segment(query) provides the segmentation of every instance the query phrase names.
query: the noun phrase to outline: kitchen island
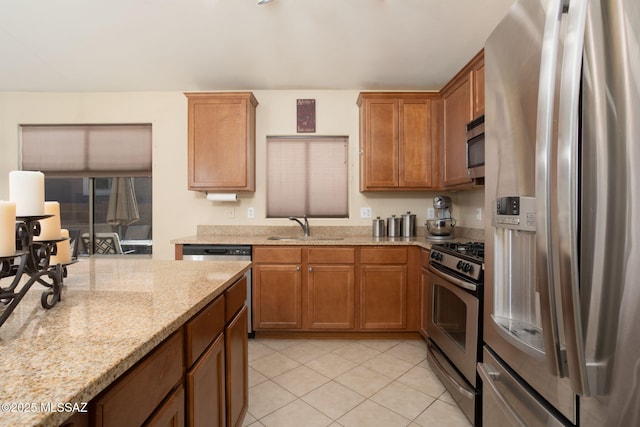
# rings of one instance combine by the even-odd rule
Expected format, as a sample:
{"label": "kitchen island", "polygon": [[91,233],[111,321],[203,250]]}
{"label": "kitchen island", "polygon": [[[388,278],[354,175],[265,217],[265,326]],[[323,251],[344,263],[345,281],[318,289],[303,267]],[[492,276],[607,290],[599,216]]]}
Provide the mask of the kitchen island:
{"label": "kitchen island", "polygon": [[34,286],[0,330],[0,375],[1,405],[0,426],[59,425],[72,416],[74,411],[87,409],[86,403],[90,401],[159,345],[234,284],[250,267],[250,262],[242,261],[187,263],[124,257],[93,257],[69,266],[62,293],[62,301],[49,311],[40,307],[40,286]]}

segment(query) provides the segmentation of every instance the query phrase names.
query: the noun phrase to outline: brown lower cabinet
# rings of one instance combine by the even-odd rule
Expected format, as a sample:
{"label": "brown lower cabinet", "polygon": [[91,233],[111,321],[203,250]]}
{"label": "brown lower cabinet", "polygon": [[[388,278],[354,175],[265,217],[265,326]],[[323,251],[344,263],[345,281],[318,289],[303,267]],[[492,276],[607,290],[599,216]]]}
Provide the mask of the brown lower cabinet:
{"label": "brown lower cabinet", "polygon": [[246,298],[246,276],[235,283],[153,350],[141,361],[117,379],[103,392],[91,401],[89,409],[88,425],[97,426],[205,426],[241,426],[248,408],[248,311],[244,302]]}
{"label": "brown lower cabinet", "polygon": [[[247,340],[248,328],[248,309],[243,300],[243,305],[241,310],[230,320],[225,328],[225,348],[226,400],[227,426],[234,427],[242,425],[246,413],[248,409],[248,344]],[[246,290],[246,285],[242,288]]]}
{"label": "brown lower cabinet", "polygon": [[399,248],[362,248],[360,252],[360,273],[361,325],[363,329],[406,329],[407,323],[407,311],[408,303],[407,299],[408,283],[408,247]]}
{"label": "brown lower cabinet", "polygon": [[413,332],[418,331],[418,307],[413,304],[419,297],[419,290],[417,269],[418,261],[418,247],[374,247],[254,246],[253,256],[254,288],[253,305],[255,330],[286,330],[302,332],[319,332],[390,331]]}
{"label": "brown lower cabinet", "polygon": [[186,376],[187,392],[187,422],[190,426],[213,425],[221,426],[225,425],[226,416],[225,387],[225,354],[224,335],[220,333],[214,343],[210,345],[201,357],[188,372]]}

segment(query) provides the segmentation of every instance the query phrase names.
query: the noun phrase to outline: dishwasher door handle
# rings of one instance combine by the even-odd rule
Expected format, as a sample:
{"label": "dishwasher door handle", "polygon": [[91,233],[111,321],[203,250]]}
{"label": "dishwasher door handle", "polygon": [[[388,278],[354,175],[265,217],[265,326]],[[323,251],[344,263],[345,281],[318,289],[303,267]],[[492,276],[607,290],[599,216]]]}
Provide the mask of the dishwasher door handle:
{"label": "dishwasher door handle", "polygon": [[206,255],[225,255],[227,254],[227,250],[225,249],[218,249],[212,248],[208,248],[203,251]]}

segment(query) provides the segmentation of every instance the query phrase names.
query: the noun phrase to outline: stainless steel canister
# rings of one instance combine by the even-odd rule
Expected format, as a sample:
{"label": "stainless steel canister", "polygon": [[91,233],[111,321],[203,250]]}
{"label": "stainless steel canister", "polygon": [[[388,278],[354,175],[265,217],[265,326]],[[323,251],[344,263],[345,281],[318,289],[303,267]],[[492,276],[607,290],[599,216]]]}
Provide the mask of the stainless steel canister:
{"label": "stainless steel canister", "polygon": [[392,237],[400,237],[402,232],[402,217],[396,217],[396,215],[392,215],[391,217],[387,218],[387,236]]}
{"label": "stainless steel canister", "polygon": [[416,215],[411,213],[409,210],[407,213],[401,216],[402,220],[402,237],[411,237],[416,236]]}
{"label": "stainless steel canister", "polygon": [[373,237],[384,237],[386,233],[385,219],[381,219],[379,216],[375,219],[373,219],[372,227],[373,227],[372,233]]}

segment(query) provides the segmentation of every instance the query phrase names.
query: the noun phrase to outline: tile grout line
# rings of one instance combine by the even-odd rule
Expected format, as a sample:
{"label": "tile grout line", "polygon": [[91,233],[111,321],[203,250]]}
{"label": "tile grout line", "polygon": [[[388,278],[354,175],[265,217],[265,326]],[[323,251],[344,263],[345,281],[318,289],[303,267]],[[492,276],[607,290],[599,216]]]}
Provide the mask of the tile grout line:
{"label": "tile grout line", "polygon": [[[303,363],[282,353],[298,344],[294,343],[281,348],[273,348],[267,343],[261,343],[270,350],[270,354],[254,359],[251,363],[266,357],[276,354],[295,362],[297,366],[279,373],[273,377],[269,377],[255,368],[254,370],[267,379],[253,386],[251,388],[269,381],[296,398],[282,405],[259,418],[248,412],[255,419],[254,423],[259,423],[263,425],[261,421],[272,414],[293,403],[299,401],[315,410],[335,423],[339,424],[338,420],[355,410],[368,401],[407,420],[408,425],[412,424],[426,412],[437,400],[449,406],[453,405],[441,399],[446,393],[446,389],[437,396],[433,396],[418,389],[409,384],[402,383],[399,379],[415,368],[428,369],[420,366],[425,361],[426,357],[417,362],[413,362],[387,353],[402,344],[412,345],[417,348],[421,346],[407,340],[394,342],[391,346],[382,351],[378,349],[367,345],[366,340],[345,340],[345,344],[314,357]],[[370,398],[394,383],[398,383],[408,388],[427,395],[434,399],[414,417],[410,419],[402,414]],[[318,408],[306,402],[303,398],[329,383],[333,383],[345,388],[363,398],[363,400],[335,419]],[[335,380],[359,367],[363,367],[384,377],[390,381],[368,397],[346,385]],[[299,396],[278,383],[275,379],[301,367],[304,367],[328,380]],[[332,378],[331,378],[307,364],[331,353],[355,365]],[[372,359],[385,354],[411,366],[394,378],[363,365]],[[376,352],[376,354],[361,361],[357,362],[334,352],[354,344],[360,344]],[[300,340],[300,344],[309,344],[316,345],[314,340]]]}

